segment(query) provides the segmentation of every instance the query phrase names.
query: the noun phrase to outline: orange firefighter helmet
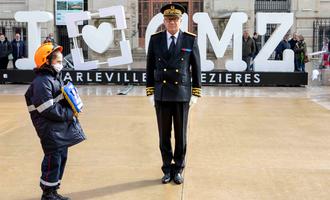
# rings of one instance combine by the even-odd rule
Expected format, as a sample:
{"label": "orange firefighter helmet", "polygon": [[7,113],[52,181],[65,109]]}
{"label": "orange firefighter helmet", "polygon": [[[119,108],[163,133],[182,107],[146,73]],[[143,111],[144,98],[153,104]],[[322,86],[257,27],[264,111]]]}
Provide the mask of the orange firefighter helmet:
{"label": "orange firefighter helmet", "polygon": [[63,49],[63,47],[61,46],[52,44],[50,41],[49,43],[45,43],[40,46],[37,50],[35,54],[34,59],[36,64],[36,68],[39,68],[45,64],[49,58],[49,55],[53,53],[54,51],[59,50],[61,53]]}

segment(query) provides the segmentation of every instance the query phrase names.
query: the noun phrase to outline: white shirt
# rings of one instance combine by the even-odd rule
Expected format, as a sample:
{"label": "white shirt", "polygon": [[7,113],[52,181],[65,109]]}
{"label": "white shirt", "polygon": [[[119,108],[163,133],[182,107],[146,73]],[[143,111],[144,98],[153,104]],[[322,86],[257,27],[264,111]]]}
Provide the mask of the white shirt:
{"label": "white shirt", "polygon": [[[167,31],[166,30],[167,36],[167,44],[168,50],[172,41],[172,37],[171,39],[172,34],[171,34]],[[175,44],[176,44],[179,33],[179,30],[177,33],[172,36],[176,37],[174,39]]]}

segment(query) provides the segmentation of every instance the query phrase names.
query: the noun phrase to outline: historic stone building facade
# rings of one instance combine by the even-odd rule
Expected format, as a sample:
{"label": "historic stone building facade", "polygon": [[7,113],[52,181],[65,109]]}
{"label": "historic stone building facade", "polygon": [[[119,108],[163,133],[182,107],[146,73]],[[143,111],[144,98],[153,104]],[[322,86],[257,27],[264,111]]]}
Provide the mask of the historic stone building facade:
{"label": "historic stone building facade", "polygon": [[[192,24],[192,15],[196,12],[207,12],[211,18],[214,25],[215,29],[220,37],[232,12],[244,12],[248,14],[249,20],[244,27],[252,34],[255,29],[255,14],[258,12],[293,12],[295,17],[294,25],[291,29],[291,32],[297,32],[305,36],[309,52],[319,50],[324,37],[330,37],[330,12],[327,10],[330,6],[330,0],[227,0],[179,0],[173,1],[153,0],[84,0],[84,6],[86,11],[95,12],[100,8],[108,7],[118,5],[123,5],[125,9],[128,29],[125,31],[126,37],[130,40],[133,51],[134,57],[141,60],[144,58],[144,42],[145,30],[151,18],[158,13],[160,7],[165,4],[171,2],[180,2],[187,8],[189,16],[189,30],[193,32],[197,30],[196,24]],[[55,14],[55,1],[51,0],[0,0],[0,32],[4,32],[9,40],[13,39],[15,32],[20,32],[27,41],[27,24],[14,21],[14,15],[16,11],[26,10],[39,10],[48,11]],[[65,47],[65,54],[69,53],[70,46],[70,42],[67,38],[65,26],[58,26],[53,22],[42,24],[42,37],[46,37],[48,33],[54,32],[56,41]],[[120,40],[120,32],[115,33],[115,42],[111,49],[104,54],[109,54],[114,55],[118,54],[118,40]],[[93,18],[93,20],[85,23],[97,25],[105,21],[114,23],[114,18]],[[87,48],[81,40],[81,45],[84,49],[84,53],[91,59],[104,56],[97,55]],[[276,25],[269,25],[268,36],[273,31]],[[268,37],[267,35],[262,38],[264,42]]]}

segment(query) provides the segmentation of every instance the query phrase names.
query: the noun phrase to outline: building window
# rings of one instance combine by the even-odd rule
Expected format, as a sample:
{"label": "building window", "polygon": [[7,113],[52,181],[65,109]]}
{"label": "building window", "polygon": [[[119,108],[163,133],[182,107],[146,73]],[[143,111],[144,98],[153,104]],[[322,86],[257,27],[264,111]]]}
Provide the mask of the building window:
{"label": "building window", "polygon": [[258,12],[290,12],[291,8],[291,0],[256,0],[255,3],[255,11]]}
{"label": "building window", "polygon": [[330,18],[319,18],[321,19],[316,19],[313,24],[313,50],[314,52],[322,50],[323,45],[324,46],[323,42],[325,41],[325,37],[326,38],[330,39]]}
{"label": "building window", "polygon": [[22,40],[27,41],[27,23],[23,22],[18,22],[14,20],[0,20],[0,33],[6,34],[5,35],[9,41],[13,40],[15,38],[15,34],[18,33],[20,33],[21,37]]}
{"label": "building window", "polygon": [[0,33],[6,34],[5,33],[5,28],[4,27],[0,27]]}
{"label": "building window", "polygon": [[[202,12],[203,10],[203,0],[178,0],[174,1],[162,0],[139,0],[138,3],[138,16],[139,20],[138,24],[139,38],[139,46],[144,48],[145,39],[145,35],[147,27],[151,19],[157,14],[158,14],[161,7],[169,3],[179,3],[185,7],[188,13],[189,19],[189,21],[188,30],[195,33],[197,32],[197,25],[193,23],[192,18],[193,14],[197,12]],[[163,25],[157,30],[164,30],[164,29]]]}

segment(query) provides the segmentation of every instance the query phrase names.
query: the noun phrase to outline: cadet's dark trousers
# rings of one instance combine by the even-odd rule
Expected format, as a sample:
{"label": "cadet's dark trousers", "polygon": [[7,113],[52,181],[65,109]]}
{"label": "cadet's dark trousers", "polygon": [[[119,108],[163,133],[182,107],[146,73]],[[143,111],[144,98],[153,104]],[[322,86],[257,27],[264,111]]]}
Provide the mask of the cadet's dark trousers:
{"label": "cadet's dark trousers", "polygon": [[40,181],[40,186],[43,191],[57,190],[59,188],[61,180],[63,176],[64,171],[67,159],[68,150],[67,146],[52,153],[44,155],[44,158],[42,163],[41,168],[42,173]]}
{"label": "cadet's dark trousers", "polygon": [[[155,101],[155,106],[156,110],[159,133],[159,141],[163,164],[162,169],[163,173],[168,173],[172,172],[177,173],[182,171],[185,166],[186,145],[187,143],[186,139],[187,133],[187,127],[189,107],[189,102],[169,102]],[[172,120],[174,125],[175,147],[175,151],[173,156],[172,150],[171,141],[171,136]],[[174,171],[171,171],[171,165],[173,159],[174,161]]]}

